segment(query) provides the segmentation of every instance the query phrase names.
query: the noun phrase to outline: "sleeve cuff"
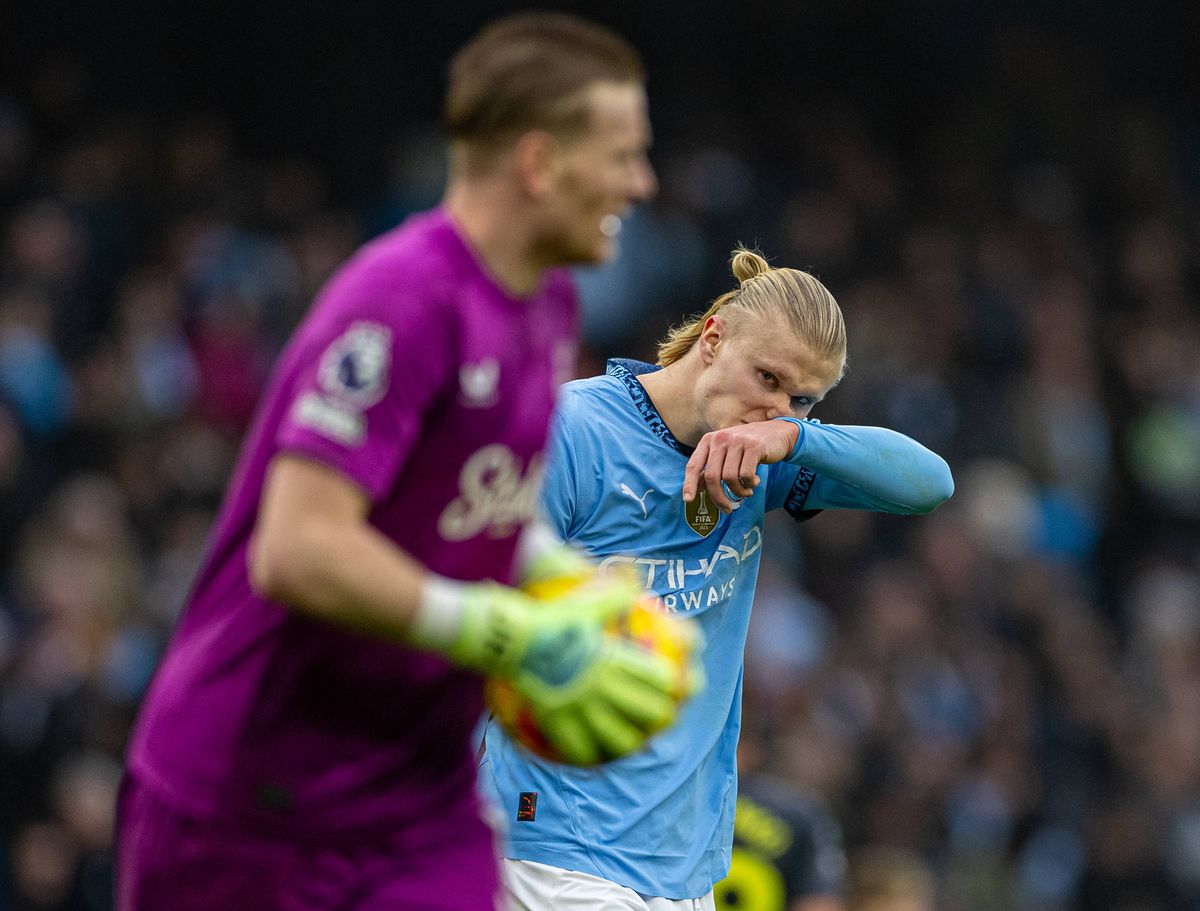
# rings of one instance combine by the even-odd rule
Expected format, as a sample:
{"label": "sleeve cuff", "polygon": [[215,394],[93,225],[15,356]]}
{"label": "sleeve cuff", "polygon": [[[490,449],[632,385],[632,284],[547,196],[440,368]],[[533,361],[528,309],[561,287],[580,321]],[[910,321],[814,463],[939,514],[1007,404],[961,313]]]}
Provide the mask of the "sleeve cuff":
{"label": "sleeve cuff", "polygon": [[796,425],[798,429],[797,441],[792,450],[785,461],[791,464],[797,464],[804,439],[805,433],[804,421],[792,417],[782,416],[774,419],[791,423]]}

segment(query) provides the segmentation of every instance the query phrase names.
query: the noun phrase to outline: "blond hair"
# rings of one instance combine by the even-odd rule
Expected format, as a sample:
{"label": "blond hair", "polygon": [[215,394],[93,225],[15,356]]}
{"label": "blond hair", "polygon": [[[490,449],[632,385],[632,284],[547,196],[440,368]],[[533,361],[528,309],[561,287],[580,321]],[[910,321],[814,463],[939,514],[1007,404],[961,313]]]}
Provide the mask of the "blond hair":
{"label": "blond hair", "polygon": [[730,268],[740,287],[716,298],[705,312],[670,330],[657,347],[658,364],[665,367],[683,357],[698,340],[708,319],[722,311],[735,315],[735,321],[743,315],[765,316],[776,314],[783,316],[797,338],[806,344],[817,359],[839,364],[839,378],[846,364],[846,334],[842,314],[836,300],[820,281],[807,272],[788,268],[772,268],[761,253],[739,246],[731,254]]}
{"label": "blond hair", "polygon": [[528,130],[544,129],[566,140],[585,130],[589,111],[584,93],[594,83],[607,81],[643,83],[644,67],[636,50],[616,32],[576,16],[557,12],[529,12],[502,17],[486,27],[455,54],[450,63],[443,115],[444,129],[458,158],[474,171],[486,165],[498,152]]}

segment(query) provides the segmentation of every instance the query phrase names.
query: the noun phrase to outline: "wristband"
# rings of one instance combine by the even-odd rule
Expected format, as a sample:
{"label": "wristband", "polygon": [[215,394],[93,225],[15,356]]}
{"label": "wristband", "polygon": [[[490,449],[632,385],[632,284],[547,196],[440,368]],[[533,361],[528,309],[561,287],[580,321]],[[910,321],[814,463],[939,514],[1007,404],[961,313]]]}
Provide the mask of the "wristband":
{"label": "wristband", "polygon": [[430,573],[425,578],[417,608],[409,625],[409,641],[414,645],[425,650],[444,652],[456,642],[462,627],[464,611],[464,584],[435,574]]}
{"label": "wristband", "polygon": [[545,555],[563,546],[561,538],[551,530],[549,526],[542,521],[535,521],[526,525],[518,539],[516,558],[517,578],[524,581]]}

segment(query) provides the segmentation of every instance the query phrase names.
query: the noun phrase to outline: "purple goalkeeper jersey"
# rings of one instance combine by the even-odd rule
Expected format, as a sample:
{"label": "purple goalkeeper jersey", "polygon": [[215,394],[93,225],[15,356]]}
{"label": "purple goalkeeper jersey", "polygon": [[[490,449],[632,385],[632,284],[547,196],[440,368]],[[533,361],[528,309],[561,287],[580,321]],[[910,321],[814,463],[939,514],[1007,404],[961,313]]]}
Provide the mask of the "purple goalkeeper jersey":
{"label": "purple goalkeeper jersey", "polygon": [[576,296],[566,271],[548,272],[538,292],[526,299],[513,299],[486,273],[444,210],[421,214],[364,247],[326,286],[276,366],[210,540],[207,558],[142,708],[127,760],[132,774],[181,813],[230,816],[266,831],[306,837],[351,830],[409,832],[414,845],[475,810],[472,732],[482,710],[481,680],[441,659],[342,629],[256,595],[248,584],[247,553],[269,461],[282,451],[315,460],[345,474],[370,496],[370,524],[435,572],[457,579],[511,582],[517,534],[535,510],[542,455],[557,387],[574,365]]}

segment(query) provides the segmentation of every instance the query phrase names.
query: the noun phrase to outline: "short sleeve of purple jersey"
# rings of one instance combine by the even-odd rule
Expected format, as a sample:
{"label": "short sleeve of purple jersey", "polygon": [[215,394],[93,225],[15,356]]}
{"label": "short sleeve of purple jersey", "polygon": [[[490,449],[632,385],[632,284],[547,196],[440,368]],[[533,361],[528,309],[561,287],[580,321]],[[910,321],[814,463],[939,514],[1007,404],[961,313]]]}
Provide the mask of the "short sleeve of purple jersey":
{"label": "short sleeve of purple jersey", "polygon": [[332,299],[320,302],[329,309],[329,318],[316,320],[290,366],[290,403],[276,433],[276,450],[304,455],[338,470],[360,486],[375,503],[392,487],[420,434],[427,413],[443,388],[452,360],[452,335],[446,308],[413,292],[347,281],[331,291]]}

